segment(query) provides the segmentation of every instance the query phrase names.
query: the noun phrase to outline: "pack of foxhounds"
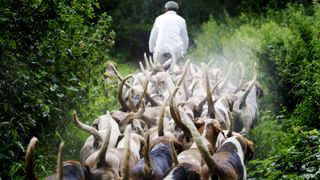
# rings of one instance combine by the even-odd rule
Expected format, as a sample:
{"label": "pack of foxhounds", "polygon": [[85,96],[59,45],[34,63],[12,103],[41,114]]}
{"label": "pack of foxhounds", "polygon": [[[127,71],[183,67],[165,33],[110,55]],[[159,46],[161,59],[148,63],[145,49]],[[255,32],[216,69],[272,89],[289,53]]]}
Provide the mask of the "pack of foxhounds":
{"label": "pack of foxhounds", "polygon": [[[227,63],[222,67],[217,67],[217,63],[213,60],[207,63],[193,64],[188,60],[179,66],[173,58],[162,64],[145,55],[143,61],[139,62],[140,68],[137,72],[124,77],[119,73],[115,64],[109,64],[106,70],[116,78],[119,83],[118,98],[121,108],[117,110],[107,110],[105,114],[101,115],[94,120],[92,125],[88,125],[80,121],[74,110],[72,119],[75,126],[83,131],[88,133],[88,137],[82,147],[78,161],[72,160],[64,160],[63,156],[64,142],[60,144],[55,173],[45,179],[100,180],[123,179],[139,180],[146,179],[159,180],[163,179],[170,180],[224,179],[229,180],[247,179],[246,165],[253,155],[255,144],[248,139],[249,130],[255,126],[258,116],[258,109],[257,100],[263,96],[262,86],[257,82],[257,65],[252,65],[253,72],[247,74],[241,62],[235,68],[233,63]],[[30,180],[37,179],[33,166],[34,153],[38,139],[34,136],[30,141],[26,152],[25,163],[26,179]],[[236,82],[232,76],[233,72],[239,72]]]}

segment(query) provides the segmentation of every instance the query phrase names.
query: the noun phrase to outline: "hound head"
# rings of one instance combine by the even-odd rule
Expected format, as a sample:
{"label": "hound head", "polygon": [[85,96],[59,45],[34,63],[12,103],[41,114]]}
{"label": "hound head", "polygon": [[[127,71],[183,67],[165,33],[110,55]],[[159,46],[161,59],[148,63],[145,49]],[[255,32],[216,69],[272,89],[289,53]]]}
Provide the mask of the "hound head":
{"label": "hound head", "polygon": [[98,130],[105,129],[107,125],[108,118],[107,115],[102,115],[100,116],[93,121],[93,125],[92,126]]}
{"label": "hound head", "polygon": [[264,94],[263,89],[260,83],[256,82],[255,84],[256,92],[256,96],[258,99],[262,97]]}
{"label": "hound head", "polygon": [[194,114],[199,111],[199,107],[194,103],[189,101],[190,102],[182,102],[178,104],[178,106],[182,106],[182,108],[191,119],[194,119],[195,114],[194,116]]}
{"label": "hound head", "polygon": [[223,132],[219,121],[215,119],[208,119],[200,118],[194,123],[198,130],[200,134],[201,134],[207,138],[213,138],[210,136],[214,135],[217,135],[221,132]]}
{"label": "hound head", "polygon": [[159,137],[153,140],[150,145],[150,149],[152,149],[159,144],[163,144],[169,147],[171,146],[171,142],[173,144],[176,151],[178,153],[182,152],[183,148],[183,144],[182,144],[175,139],[175,138],[167,136],[162,136],[160,137]]}
{"label": "hound head", "polygon": [[168,72],[160,72],[151,77],[150,81],[153,86],[154,89],[156,94],[161,94],[168,90],[173,89],[174,84]]}
{"label": "hound head", "polygon": [[145,121],[141,121],[138,119],[133,119],[132,123],[131,124],[132,131],[142,136],[144,133],[144,127],[147,125],[143,122]]}
{"label": "hound head", "polygon": [[217,138],[220,133],[224,134],[224,133],[218,120],[212,119],[199,119],[196,123],[195,121],[195,126],[197,127],[200,134],[207,140],[208,140],[211,146],[212,147],[208,147],[212,154],[215,151],[216,143]]}

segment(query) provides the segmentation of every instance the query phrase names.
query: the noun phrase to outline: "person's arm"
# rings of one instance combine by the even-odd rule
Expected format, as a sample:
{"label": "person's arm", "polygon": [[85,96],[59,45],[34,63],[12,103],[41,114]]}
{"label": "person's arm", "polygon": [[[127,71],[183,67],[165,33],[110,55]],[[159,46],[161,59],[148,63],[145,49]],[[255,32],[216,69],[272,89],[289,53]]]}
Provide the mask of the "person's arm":
{"label": "person's arm", "polygon": [[183,45],[183,53],[186,54],[188,48],[189,42],[188,34],[186,26],[186,22],[184,21],[182,25],[181,36],[182,41]]}
{"label": "person's arm", "polygon": [[154,51],[156,44],[158,34],[158,30],[157,23],[156,20],[151,31],[149,39],[149,51],[150,53],[154,53]]}

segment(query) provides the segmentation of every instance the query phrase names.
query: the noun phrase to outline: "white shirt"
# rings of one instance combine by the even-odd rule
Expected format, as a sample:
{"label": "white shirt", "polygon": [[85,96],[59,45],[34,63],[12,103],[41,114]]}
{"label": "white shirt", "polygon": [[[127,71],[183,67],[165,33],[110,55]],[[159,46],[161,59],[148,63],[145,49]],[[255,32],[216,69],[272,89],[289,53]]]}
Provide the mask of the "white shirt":
{"label": "white shirt", "polygon": [[187,52],[189,41],[185,20],[174,11],[168,11],[161,15],[156,18],[152,29],[150,34],[149,43],[149,51],[152,53],[177,53],[183,55]]}

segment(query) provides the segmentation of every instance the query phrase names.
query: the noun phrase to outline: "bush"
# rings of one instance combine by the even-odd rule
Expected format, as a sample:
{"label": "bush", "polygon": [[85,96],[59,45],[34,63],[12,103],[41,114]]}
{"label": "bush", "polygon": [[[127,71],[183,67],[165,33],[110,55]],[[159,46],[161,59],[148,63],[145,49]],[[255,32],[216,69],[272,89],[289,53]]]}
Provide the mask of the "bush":
{"label": "bush", "polygon": [[[319,149],[320,141],[320,132],[316,130],[305,131],[300,128],[293,128],[294,133],[292,137],[294,144],[285,151],[279,152],[276,154],[263,160],[255,160],[251,163],[253,168],[249,175],[256,177],[272,179],[320,179],[320,173],[319,169],[320,165],[319,161],[320,153]],[[269,150],[270,147],[267,146]]]}
{"label": "bush", "polygon": [[320,70],[319,65],[320,44],[319,35],[319,20],[320,4],[315,0],[313,5],[308,7],[295,4],[288,5],[286,9],[280,11],[270,10],[265,14],[258,16],[244,14],[238,18],[230,18],[226,16],[224,21],[217,21],[212,19],[201,27],[202,33],[195,38],[196,48],[192,53],[190,58],[202,61],[207,61],[213,58],[220,63],[225,61],[237,63],[242,61],[247,68],[246,73],[250,77],[254,61],[258,63],[258,80],[264,88],[265,95],[259,102],[261,117],[258,122],[258,126],[250,132],[250,138],[256,143],[256,153],[248,168],[249,177],[253,178],[282,179],[319,179],[319,131],[313,129],[319,129],[319,81]]}
{"label": "bush", "polygon": [[[320,4],[316,3],[312,7],[306,8],[299,6],[289,6],[286,10],[276,13],[269,13],[269,18],[272,18],[282,32],[276,33],[274,31],[270,32],[270,29],[261,28],[263,34],[267,35],[264,40],[269,42],[274,48],[270,55],[276,68],[278,74],[287,87],[288,93],[286,97],[286,104],[290,112],[294,112],[295,119],[296,119],[295,123],[301,126],[303,125],[311,128],[319,128],[319,123],[315,123],[320,117],[319,111],[315,110],[320,108],[319,103],[320,94],[319,93],[319,80],[320,70],[319,55],[320,45],[318,36],[319,23],[313,23],[320,20],[319,12],[320,8]],[[281,18],[282,22],[278,22]]]}
{"label": "bush", "polygon": [[[111,18],[104,13],[98,14],[94,11],[100,7],[95,0],[74,2],[66,1],[1,1],[0,11],[1,35],[0,40],[1,58],[0,65],[2,69],[0,73],[0,105],[1,117],[0,132],[2,136],[0,153],[1,169],[0,177],[6,179],[23,177],[23,162],[25,150],[31,136],[39,137],[39,145],[36,149],[36,162],[37,172],[41,177],[49,173],[54,168],[56,151],[59,143],[67,137],[75,137],[76,131],[69,128],[71,113],[74,109],[94,114],[105,110],[106,102],[100,100],[96,101],[99,106],[83,108],[94,98],[101,98],[105,91],[102,76],[104,70],[103,63],[108,60],[108,52],[113,43],[114,33],[110,28]],[[71,141],[67,141],[72,145]]]}

